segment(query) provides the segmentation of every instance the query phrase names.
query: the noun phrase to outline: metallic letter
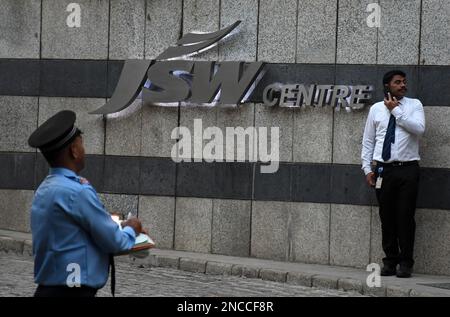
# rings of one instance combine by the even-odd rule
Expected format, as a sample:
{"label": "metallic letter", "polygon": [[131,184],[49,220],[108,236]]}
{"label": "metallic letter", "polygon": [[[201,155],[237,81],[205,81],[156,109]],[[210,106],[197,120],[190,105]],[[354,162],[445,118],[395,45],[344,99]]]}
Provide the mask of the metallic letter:
{"label": "metallic letter", "polygon": [[263,103],[267,106],[271,107],[279,104],[280,91],[282,88],[281,84],[277,83],[275,83],[270,85],[266,86],[263,92]]}
{"label": "metallic letter", "polygon": [[194,77],[192,87],[192,97],[190,101],[196,103],[208,103],[212,102],[220,90],[220,103],[225,104],[238,104],[243,98],[254,81],[264,66],[263,62],[250,63],[245,68],[243,62],[223,62],[219,64],[218,71],[214,75],[214,62],[195,62],[194,71]]}
{"label": "metallic letter", "polygon": [[303,85],[299,85],[298,105],[305,106],[312,106],[313,104],[313,99],[315,95],[315,90],[316,86],[314,85],[310,85],[309,90],[310,91],[307,91],[305,86]]}
{"label": "metallic letter", "polygon": [[334,88],[330,104],[331,104],[332,107],[342,107],[346,108],[348,107],[348,103],[346,99],[347,98],[349,97],[350,93],[350,91],[348,87],[343,85],[336,85]]}
{"label": "metallic letter", "polygon": [[174,71],[182,71],[191,72],[194,62],[184,61],[166,61],[164,62],[156,62],[148,71],[148,77],[152,85],[150,89],[144,87],[142,90],[144,104],[151,103],[162,102],[166,103],[183,101],[189,97],[190,90],[186,81],[178,77],[173,74]]}
{"label": "metallic letter", "polygon": [[210,48],[220,40],[230,33],[234,29],[239,25],[241,21],[237,21],[229,26],[216,32],[205,34],[188,33],[179,40],[177,42],[178,46],[172,46],[167,49],[156,58],[158,60],[166,60],[176,58],[176,57],[187,56],[195,54]]}
{"label": "metallic letter", "polygon": [[333,86],[331,85],[317,85],[317,89],[316,94],[318,94],[317,107],[321,107],[324,106],[324,102],[326,105],[329,101],[329,93],[332,88],[333,90]]}
{"label": "metallic letter", "polygon": [[139,60],[127,60],[124,65],[122,72],[115,90],[110,100],[105,105],[89,114],[109,114],[121,111],[129,106],[135,99],[139,93],[143,84],[146,80],[146,73],[152,62],[153,61]]}
{"label": "metallic letter", "polygon": [[354,86],[352,90],[352,92],[350,100],[350,108],[355,109],[362,109],[367,102],[371,99],[371,95],[372,87],[370,86]]}
{"label": "metallic letter", "polygon": [[282,89],[280,101],[279,106],[282,107],[297,107],[300,105],[297,103],[298,95],[298,91],[299,85],[284,85]]}

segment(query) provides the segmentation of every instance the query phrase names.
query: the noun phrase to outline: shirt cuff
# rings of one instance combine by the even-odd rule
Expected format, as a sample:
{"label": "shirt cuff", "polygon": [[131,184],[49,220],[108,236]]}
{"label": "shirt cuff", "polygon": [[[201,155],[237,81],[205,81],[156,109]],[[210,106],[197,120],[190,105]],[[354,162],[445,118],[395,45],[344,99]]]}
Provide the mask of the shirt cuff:
{"label": "shirt cuff", "polygon": [[394,108],[391,112],[391,114],[393,114],[396,119],[399,119],[403,114],[403,110],[398,106]]}
{"label": "shirt cuff", "polygon": [[369,167],[365,167],[363,168],[365,175],[367,175],[371,172],[372,172],[371,168]]}
{"label": "shirt cuff", "polygon": [[128,235],[134,239],[136,238],[136,236],[135,232],[133,228],[129,226],[127,226],[123,228],[123,232],[127,233]]}

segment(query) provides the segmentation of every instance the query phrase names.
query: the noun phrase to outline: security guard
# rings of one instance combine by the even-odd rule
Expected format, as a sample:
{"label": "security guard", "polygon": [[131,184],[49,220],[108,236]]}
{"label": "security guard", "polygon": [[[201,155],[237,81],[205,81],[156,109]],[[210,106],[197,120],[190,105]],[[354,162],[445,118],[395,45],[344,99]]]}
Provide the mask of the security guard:
{"label": "security guard", "polygon": [[[84,168],[85,154],[81,132],[75,125],[76,115],[71,111],[61,111],[42,124],[30,137],[28,142],[31,147],[39,148],[50,166],[49,174],[36,191],[31,210],[31,226],[33,246],[35,283],[39,284],[34,296],[95,296],[96,292],[106,284],[110,265],[114,268],[112,255],[131,249],[135,242],[135,238],[142,230],[141,222],[135,217],[122,223],[123,231],[112,219],[98,198],[95,190],[87,180],[79,176],[79,172]],[[114,296],[114,272],[112,272],[111,285]]]}

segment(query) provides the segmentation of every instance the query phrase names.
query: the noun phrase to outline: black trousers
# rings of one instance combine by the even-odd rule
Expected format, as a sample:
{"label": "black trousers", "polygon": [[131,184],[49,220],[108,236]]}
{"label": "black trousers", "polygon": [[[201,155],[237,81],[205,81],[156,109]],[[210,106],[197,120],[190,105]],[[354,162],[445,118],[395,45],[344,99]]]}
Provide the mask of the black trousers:
{"label": "black trousers", "polygon": [[85,286],[78,287],[58,286],[50,286],[38,285],[38,286],[35,292],[34,297],[95,297],[96,293],[97,293],[97,289]]}
{"label": "black trousers", "polygon": [[[420,168],[418,164],[404,166],[383,166],[382,177],[383,179],[381,189],[376,189],[376,194],[379,205],[379,212],[382,230],[382,244],[383,250],[386,256],[383,260],[384,265],[392,265],[401,264],[411,268],[414,264],[413,255],[416,223],[414,219],[418,189]],[[376,177],[378,177],[378,166],[375,171]]]}

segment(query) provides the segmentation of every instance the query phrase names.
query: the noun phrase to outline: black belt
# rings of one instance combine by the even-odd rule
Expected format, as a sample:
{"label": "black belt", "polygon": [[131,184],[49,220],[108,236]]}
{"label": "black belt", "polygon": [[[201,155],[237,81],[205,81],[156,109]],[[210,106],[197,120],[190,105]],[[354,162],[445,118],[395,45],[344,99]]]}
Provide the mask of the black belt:
{"label": "black belt", "polygon": [[419,164],[417,160],[413,161],[408,161],[404,162],[396,161],[388,163],[381,162],[377,161],[377,166],[387,167],[391,167],[408,166],[418,166]]}

